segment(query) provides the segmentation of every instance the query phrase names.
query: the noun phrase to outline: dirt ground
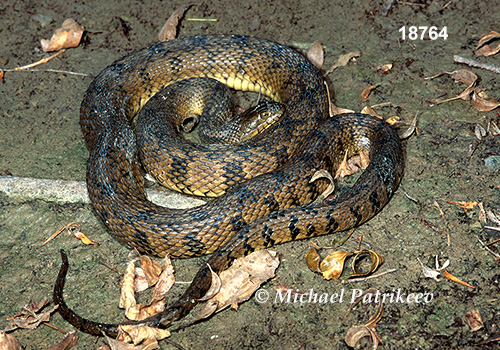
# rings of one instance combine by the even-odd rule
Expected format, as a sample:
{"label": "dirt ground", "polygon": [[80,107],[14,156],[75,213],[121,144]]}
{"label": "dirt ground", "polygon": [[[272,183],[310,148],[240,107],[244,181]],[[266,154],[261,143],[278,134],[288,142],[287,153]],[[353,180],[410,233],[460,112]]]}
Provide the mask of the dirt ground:
{"label": "dirt ground", "polygon": [[[467,213],[446,201],[481,201],[486,209],[500,215],[500,176],[485,167],[485,158],[500,154],[500,136],[487,135],[479,142],[474,133],[477,123],[485,127],[491,119],[500,125],[498,111],[480,112],[461,100],[435,105],[431,100],[456,96],[466,87],[445,76],[432,80],[422,80],[439,72],[468,68],[480,77],[479,86],[499,100],[500,82],[498,74],[453,63],[453,54],[471,58],[480,36],[498,28],[499,1],[416,1],[396,3],[387,14],[381,2],[365,1],[256,1],[245,3],[206,0],[192,8],[186,17],[217,18],[217,22],[183,21],[178,36],[214,33],[246,34],[289,44],[321,42],[326,48],[326,69],[335,63],[340,55],[359,50],[361,57],[330,74],[337,105],[359,111],[366,104],[373,105],[390,102],[392,106],[376,109],[385,116],[399,115],[407,123],[418,113],[418,134],[407,140],[407,166],[402,185],[386,208],[377,216],[357,230],[343,249],[356,249],[358,234],[363,236],[362,247],[375,250],[386,259],[380,271],[395,269],[393,273],[362,282],[325,281],[306,267],[304,256],[312,242],[303,240],[276,247],[282,262],[275,279],[262,286],[272,299],[261,304],[253,297],[236,311],[229,309],[202,323],[173,334],[170,339],[188,349],[345,349],[344,335],[352,325],[365,323],[375,309],[363,305],[344,318],[354,289],[374,288],[382,293],[427,293],[428,302],[386,302],[377,329],[386,349],[499,349],[499,340],[480,344],[500,332],[500,271],[493,255],[486,251],[478,241],[490,242],[500,237],[500,232],[481,228],[477,208]],[[11,68],[34,62],[45,56],[40,47],[40,39],[49,38],[66,18],[74,18],[88,30],[83,43],[33,71],[7,72],[0,86],[0,175],[84,181],[87,152],[79,127],[79,109],[83,94],[93,77],[119,57],[153,43],[161,26],[173,11],[185,3],[178,1],[22,1],[4,0],[0,6],[0,68]],[[112,238],[93,214],[90,205],[57,203],[40,200],[22,202],[0,195],[0,329],[27,301],[50,297],[60,262],[59,250],[65,248],[71,262],[66,291],[67,303],[84,317],[110,323],[124,320],[118,305],[120,277],[99,262],[124,270],[129,250]],[[322,294],[345,293],[344,302],[330,303],[273,302],[278,284]],[[61,340],[62,334],[44,325],[35,330],[18,330],[13,333],[26,349],[45,349]],[[451,262],[448,271],[476,288],[424,278],[419,260],[433,268],[435,256]],[[40,244],[60,227],[75,220],[100,246],[85,246],[65,234],[41,249]],[[447,29],[448,38],[402,40],[402,26],[434,26]],[[179,281],[189,281],[206,258],[174,261]],[[473,333],[463,319],[469,310],[479,310],[485,327]],[[81,333],[76,349],[95,349],[104,344],[104,339]],[[56,313],[49,322],[66,331],[72,328]],[[366,103],[361,100],[361,91],[372,85],[377,85]],[[500,65],[500,54],[478,61]],[[174,286],[169,303],[186,287],[182,284]],[[394,65],[386,75],[376,71],[380,64]],[[47,69],[86,73],[87,77],[51,71]],[[316,240],[325,247],[331,243],[332,236]],[[162,342],[161,349],[174,349],[172,345]],[[444,219],[433,203],[441,205]]]}

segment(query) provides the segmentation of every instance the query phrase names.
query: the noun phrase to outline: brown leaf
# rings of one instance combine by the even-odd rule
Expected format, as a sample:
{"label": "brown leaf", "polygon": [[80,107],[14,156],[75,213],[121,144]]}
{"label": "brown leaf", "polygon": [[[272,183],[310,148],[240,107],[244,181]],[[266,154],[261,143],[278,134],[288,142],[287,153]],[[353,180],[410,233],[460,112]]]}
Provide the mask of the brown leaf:
{"label": "brown leaf", "polygon": [[260,287],[262,283],[275,276],[275,271],[279,264],[279,259],[275,251],[261,250],[252,253],[248,256],[237,259],[230,268],[220,273],[221,285],[220,291],[209,300],[204,308],[194,319],[199,320],[230,306],[237,310],[238,304],[250,298],[256,290]]}
{"label": "brown leaf", "polygon": [[336,251],[327,256],[320,264],[320,270],[323,275],[324,279],[338,279],[342,273],[344,266],[345,260],[351,252]]}
{"label": "brown leaf", "polygon": [[81,233],[81,229],[80,225],[75,222],[73,222],[66,225],[60,229],[58,230],[53,234],[44,242],[40,245],[42,246],[46,245],[49,242],[56,237],[65,230],[67,230],[68,234],[72,235],[86,245],[99,245],[99,243],[95,242],[90,239],[82,232]]}
{"label": "brown leaf", "polygon": [[57,51],[64,49],[76,47],[79,45],[81,39],[83,34],[84,28],[72,19],[66,19],[62,24],[61,28],[57,29],[50,40],[41,40],[41,45],[44,52],[48,52]]}
{"label": "brown leaf", "polygon": [[440,104],[458,99],[469,100],[472,98],[470,96],[476,84],[478,78],[477,75],[465,69],[461,69],[456,71],[450,72],[443,71],[431,77],[425,78],[425,80],[433,79],[441,75],[445,74],[449,75],[454,79],[455,83],[462,83],[469,86],[459,95],[451,98],[436,102],[438,104]]}
{"label": "brown leaf", "polygon": [[162,272],[162,268],[160,264],[156,261],[147,256],[140,255],[141,266],[135,268],[135,276],[134,287],[136,292],[143,291],[154,285],[158,282],[159,277]]}
{"label": "brown leaf", "polygon": [[446,200],[447,203],[455,205],[459,207],[465,211],[467,213],[474,209],[474,207],[478,206],[479,203],[475,201],[456,201]]}
{"label": "brown leaf", "polygon": [[176,10],[165,23],[161,29],[158,35],[158,41],[162,42],[170,40],[175,39],[177,35],[177,27],[180,21],[188,9],[192,7],[195,4],[190,4],[183,6]]}
{"label": "brown leaf", "polygon": [[[155,328],[147,326],[121,325],[119,327],[120,332],[117,338],[118,341],[131,342],[135,345],[142,345],[137,349],[144,350],[148,350],[159,349],[158,341],[166,338],[170,336],[170,332],[168,330],[164,329]],[[128,350],[129,348],[122,348]],[[137,348],[130,348],[134,350]]]}
{"label": "brown leaf", "polygon": [[[382,256],[375,252],[370,250],[362,250],[360,251],[354,251],[355,256],[354,256],[352,264],[353,273],[347,276],[347,278],[357,277],[361,277],[366,276],[371,274],[378,269],[378,267],[382,265],[384,260]],[[357,264],[358,257],[368,254],[371,260],[371,266],[369,270],[365,272],[358,271]]]}
{"label": "brown leaf", "polygon": [[209,264],[208,266],[211,272],[211,278],[212,276],[210,288],[206,293],[200,300],[201,301],[205,301],[210,299],[214,296],[219,292],[221,288],[222,282],[221,278],[214,272],[210,266]]}
{"label": "brown leaf", "polygon": [[467,311],[465,313],[465,321],[469,326],[470,327],[472,332],[474,332],[484,327],[481,316],[478,310],[474,309],[475,310]]}
{"label": "brown leaf", "polygon": [[307,53],[307,57],[318,69],[322,69],[324,62],[324,53],[323,46],[317,41],[315,41]]}
{"label": "brown leaf", "polygon": [[377,117],[381,119],[383,119],[383,117],[376,112],[371,106],[365,106],[361,111],[360,113],[367,114]]}
{"label": "brown leaf", "polygon": [[500,102],[496,99],[490,98],[488,96],[483,90],[479,88],[475,88],[473,91],[472,97],[471,101],[472,107],[479,111],[484,112],[490,111],[500,106]]}
{"label": "brown leaf", "polygon": [[327,75],[331,73],[336,69],[343,66],[347,65],[350,60],[356,57],[360,57],[360,53],[361,52],[357,51],[355,52],[351,52],[340,56],[338,59],[337,63],[336,63],[324,74]]}
{"label": "brown leaf", "polygon": [[314,272],[321,272],[319,267],[321,260],[321,259],[317,251],[314,247],[310,247],[309,251],[306,255],[306,263],[309,268],[310,269]]}
{"label": "brown leaf", "polygon": [[336,106],[332,103],[330,103],[330,107],[329,112],[330,112],[330,116],[347,113],[352,113],[355,111]]}
{"label": "brown leaf", "polygon": [[384,64],[382,65],[378,65],[377,67],[377,71],[383,74],[385,74],[389,72],[392,69],[393,65],[391,64]]}
{"label": "brown leaf", "polygon": [[164,261],[164,267],[163,271],[160,276],[158,281],[153,290],[151,300],[153,302],[162,300],[167,292],[171,289],[175,282],[174,269],[170,259],[168,256],[165,256]]}
{"label": "brown leaf", "polygon": [[9,318],[9,322],[4,331],[10,331],[18,328],[33,329],[37,328],[40,323],[44,322],[48,322],[50,318],[50,314],[57,309],[58,305],[56,305],[52,308],[45,312],[38,314],[38,312],[48,304],[50,300],[49,298],[45,298],[38,304],[31,300],[29,301],[27,305],[22,308],[21,311],[12,318]]}
{"label": "brown leaf", "polygon": [[5,350],[21,350],[23,349],[21,345],[14,336],[5,332],[1,330],[0,331],[0,349]]}
{"label": "brown leaf", "polygon": [[500,50],[500,43],[495,47],[485,44],[493,40],[498,39],[500,38],[500,33],[498,33],[494,31],[490,31],[490,33],[486,35],[483,35],[479,41],[475,51],[475,55],[478,56],[490,56],[495,54],[499,52]]}
{"label": "brown leaf", "polygon": [[49,350],[67,350],[73,348],[76,344],[78,340],[78,334],[76,330],[72,330],[65,334],[65,335],[63,339],[57,344],[49,348]]}
{"label": "brown leaf", "polygon": [[373,85],[363,90],[361,94],[362,101],[365,102],[367,101],[372,90],[376,88],[377,86],[378,85]]}

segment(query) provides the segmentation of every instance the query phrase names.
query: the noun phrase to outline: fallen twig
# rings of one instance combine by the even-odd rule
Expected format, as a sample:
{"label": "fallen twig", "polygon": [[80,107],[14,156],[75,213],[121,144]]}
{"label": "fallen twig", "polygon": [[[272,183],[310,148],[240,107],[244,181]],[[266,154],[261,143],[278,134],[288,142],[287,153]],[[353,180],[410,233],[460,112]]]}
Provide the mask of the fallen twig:
{"label": "fallen twig", "polygon": [[[90,203],[88,196],[85,182],[27,178],[8,176],[0,176],[0,192],[12,199],[25,200],[32,200],[39,199],[47,201],[69,203]],[[174,192],[169,193],[151,190],[147,189],[148,198],[157,204],[172,208],[189,208],[206,203],[202,199],[188,197]]]}
{"label": "fallen twig", "polygon": [[454,55],[454,62],[458,63],[462,63],[470,66],[473,67],[489,70],[500,74],[500,67],[496,66],[497,65],[483,63],[470,59],[466,58],[456,55]]}

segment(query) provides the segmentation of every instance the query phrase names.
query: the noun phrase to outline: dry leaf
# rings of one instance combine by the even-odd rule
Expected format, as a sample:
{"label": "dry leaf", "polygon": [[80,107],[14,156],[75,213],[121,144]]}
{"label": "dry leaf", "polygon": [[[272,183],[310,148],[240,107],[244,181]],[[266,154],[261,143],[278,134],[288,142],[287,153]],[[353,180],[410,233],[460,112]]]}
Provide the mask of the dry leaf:
{"label": "dry leaf", "polygon": [[121,293],[119,303],[119,308],[123,308],[127,310],[136,304],[134,288],[135,270],[135,260],[130,261],[130,255],[129,258],[129,262],[127,266],[126,271],[123,277],[122,282]]}
{"label": "dry leaf", "polygon": [[174,270],[173,266],[169,257],[165,255],[164,262],[164,266],[163,271],[160,276],[153,290],[151,300],[153,302],[163,300],[165,295],[171,288],[175,284]]}
{"label": "dry leaf", "polygon": [[[348,330],[345,337],[345,341],[348,346],[358,349],[361,344],[358,344],[361,339],[367,336],[370,336],[372,340],[372,350],[376,350],[379,344],[382,343],[380,337],[376,331],[376,325],[382,317],[383,313],[383,304],[381,300],[379,300],[378,307],[375,313],[369,319],[365,324],[359,325],[351,326]],[[346,317],[359,302],[364,299],[365,294],[373,294],[377,291],[373,288],[369,288],[361,293],[361,295],[354,299],[344,317]]]}
{"label": "dry leaf", "polygon": [[66,19],[62,24],[61,28],[57,29],[50,40],[41,40],[41,45],[44,52],[48,52],[57,51],[64,49],[76,47],[79,45],[81,39],[83,34],[84,28],[72,19]]}
{"label": "dry leaf", "polygon": [[0,331],[0,349],[5,350],[21,350],[23,349],[21,345],[14,336],[5,332],[1,330]]}
{"label": "dry leaf", "polygon": [[472,107],[479,111],[484,112],[490,111],[500,106],[500,102],[497,100],[493,98],[488,97],[488,96],[483,90],[479,88],[474,88],[471,100]]}
{"label": "dry leaf", "polygon": [[385,74],[389,72],[392,68],[393,65],[391,64],[386,64],[382,65],[378,65],[377,67],[377,71],[383,74]]}
{"label": "dry leaf", "polygon": [[[379,266],[383,264],[384,260],[382,256],[375,252],[370,250],[362,250],[360,251],[355,251],[354,253],[355,255],[353,259],[352,266],[353,273],[347,276],[347,278],[356,277],[363,277],[371,274],[377,270]],[[357,262],[358,258],[366,254],[370,257],[371,263],[370,269],[366,272],[362,272],[358,270],[356,262]]]}
{"label": "dry leaf", "polygon": [[495,54],[499,52],[500,50],[500,43],[495,47],[485,44],[488,42],[500,38],[500,33],[498,33],[494,31],[490,31],[490,33],[486,35],[483,35],[479,41],[475,51],[475,55],[478,56],[490,56]]}
{"label": "dry leaf", "polygon": [[330,173],[326,170],[324,169],[320,169],[314,173],[309,182],[312,183],[319,179],[324,178],[328,180],[329,184],[325,190],[315,199],[313,203],[319,203],[325,200],[326,199],[334,192],[335,188],[335,183],[333,178]]}
{"label": "dry leaf", "polygon": [[423,80],[428,80],[433,79],[440,76],[444,74],[450,75],[454,79],[455,83],[462,83],[469,86],[459,95],[451,98],[436,102],[438,104],[455,100],[457,99],[470,100],[470,95],[474,88],[478,78],[475,74],[465,69],[461,69],[456,71],[450,72],[443,71],[431,77],[426,78]]}
{"label": "dry leaf", "polygon": [[379,118],[382,119],[384,118],[376,112],[371,106],[365,106],[361,111],[360,113],[364,114],[368,114]]}
{"label": "dry leaf", "polygon": [[348,330],[344,339],[347,345],[358,350],[360,345],[358,344],[361,339],[368,336],[371,337],[372,343],[372,350],[377,349],[379,342],[377,337],[371,329],[364,325],[354,325],[356,326],[351,326]]}
{"label": "dry leaf", "polygon": [[345,260],[351,252],[336,251],[327,256],[320,264],[320,270],[323,275],[324,279],[337,279],[341,276],[344,266]]}
{"label": "dry leaf", "polygon": [[330,112],[330,116],[347,113],[354,113],[354,111],[349,109],[342,108],[334,105],[335,104],[330,103],[330,107],[329,112]]}
{"label": "dry leaf", "polygon": [[189,4],[184,6],[183,6],[176,10],[165,23],[161,29],[158,35],[158,41],[162,42],[170,40],[175,39],[177,35],[177,27],[181,18],[182,18],[188,9],[195,4]]}
{"label": "dry leaf", "polygon": [[356,57],[358,57],[360,56],[360,52],[358,51],[354,52],[351,52],[340,56],[338,59],[337,63],[336,63],[324,74],[327,75],[331,73],[336,69],[339,67],[345,66],[350,60]]}
{"label": "dry leaf", "polygon": [[65,334],[65,335],[63,339],[59,343],[54,346],[50,347],[49,350],[65,350],[73,348],[76,344],[78,340],[78,334],[76,330],[72,330]]}
{"label": "dry leaf", "polygon": [[321,272],[319,267],[321,259],[317,251],[314,247],[310,247],[309,251],[306,255],[306,263],[309,268],[310,269],[314,272]]}
{"label": "dry leaf", "polygon": [[120,325],[119,328],[120,332],[117,338],[118,341],[127,342],[132,342],[135,346],[141,344],[140,350],[148,350],[159,349],[158,341],[166,338],[170,336],[170,332],[166,329],[162,329],[145,326],[140,327],[131,325]]}
{"label": "dry leaf", "polygon": [[469,326],[470,327],[472,332],[474,332],[484,327],[481,316],[478,310],[473,310],[465,312],[465,321]]}
{"label": "dry leaf", "polygon": [[57,231],[53,234],[43,243],[42,242],[41,246],[47,245],[46,244],[56,237],[65,230],[67,230],[68,234],[72,235],[76,238],[80,240],[86,245],[99,245],[99,243],[95,242],[90,239],[82,232],[81,233],[81,229],[80,225],[75,222],[66,225]]}
{"label": "dry leaf", "polygon": [[365,102],[367,101],[372,90],[376,88],[377,86],[378,85],[373,85],[363,90],[361,94],[362,101]]}
{"label": "dry leaf", "polygon": [[266,281],[275,276],[275,271],[279,264],[279,259],[275,251],[261,250],[251,253],[250,255],[237,259],[230,268],[220,273],[221,285],[220,291],[209,300],[202,311],[195,317],[195,321],[205,318],[218,311],[230,306],[237,310],[238,304],[250,298],[257,289]]}
{"label": "dry leaf", "polygon": [[156,285],[158,281],[159,277],[162,272],[162,268],[160,264],[154,260],[147,256],[140,255],[141,267],[135,267],[135,275],[134,288],[136,292],[140,292],[145,290],[152,286]]}
{"label": "dry leaf", "polygon": [[479,204],[478,202],[472,201],[453,201],[447,200],[447,203],[455,205],[463,209],[466,213],[470,212],[473,208]]}
{"label": "dry leaf", "polygon": [[8,319],[9,322],[4,331],[10,331],[19,328],[29,329],[33,329],[37,328],[40,323],[44,322],[48,322],[50,318],[50,314],[57,309],[58,305],[56,305],[47,311],[39,314],[36,314],[42,309],[50,302],[50,298],[44,298],[38,305],[32,300],[29,301],[28,304],[23,307],[20,312],[13,317]]}
{"label": "dry leaf", "polygon": [[317,41],[315,41],[307,53],[307,57],[318,69],[322,69],[324,62],[324,53],[323,46]]}

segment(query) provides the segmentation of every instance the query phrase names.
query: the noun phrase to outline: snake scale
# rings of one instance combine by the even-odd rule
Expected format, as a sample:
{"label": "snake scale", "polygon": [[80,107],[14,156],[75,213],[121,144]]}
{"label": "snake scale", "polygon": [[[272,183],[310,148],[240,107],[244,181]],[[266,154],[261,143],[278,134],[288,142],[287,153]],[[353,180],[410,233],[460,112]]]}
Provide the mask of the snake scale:
{"label": "snake scale", "polygon": [[[396,131],[384,121],[372,116],[352,113],[330,117],[328,96],[322,75],[304,56],[281,44],[244,36],[205,35],[178,39],[154,45],[135,52],[115,62],[100,73],[86,91],[81,107],[81,127],[90,152],[87,167],[87,186],[94,210],[111,233],[121,242],[146,254],[158,256],[188,257],[214,253],[200,270],[182,297],[159,315],[142,322],[149,325],[165,327],[186,315],[209,288],[212,281],[208,264],[216,273],[226,269],[235,259],[251,252],[285,242],[347,230],[360,225],[378,213],[388,202],[400,183],[404,169],[404,150]],[[131,121],[140,109],[146,119],[159,111],[153,102],[158,96],[167,101],[169,95],[161,90],[166,86],[190,77],[208,77],[219,81],[236,90],[258,92],[284,105],[283,116],[276,124],[249,140],[233,145],[202,145],[187,143],[148,129],[147,123],[136,137]],[[174,189],[187,193],[221,196],[200,207],[184,210],[167,209],[154,204],[146,199],[140,162],[145,169]],[[345,156],[350,157],[362,152],[369,153],[369,164],[352,187],[338,196],[317,202],[313,201],[329,184],[324,178],[310,183],[311,178],[320,168],[335,174]],[[63,289],[68,266],[67,256],[61,251],[63,262],[54,290],[54,299],[62,316],[80,330],[93,334],[116,335],[117,325],[103,324],[84,319],[68,308],[63,298]],[[151,131],[159,139],[140,136]],[[157,165],[163,165],[163,169],[155,170]]]}

